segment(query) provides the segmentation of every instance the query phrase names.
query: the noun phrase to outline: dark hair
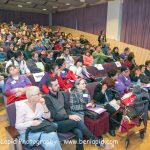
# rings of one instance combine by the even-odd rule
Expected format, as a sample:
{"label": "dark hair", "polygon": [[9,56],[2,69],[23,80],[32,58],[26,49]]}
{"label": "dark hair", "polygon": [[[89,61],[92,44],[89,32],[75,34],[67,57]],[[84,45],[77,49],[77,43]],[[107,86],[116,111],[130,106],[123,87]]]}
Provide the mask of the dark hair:
{"label": "dark hair", "polygon": [[132,73],[135,73],[135,71],[140,69],[140,66],[135,66],[132,71]]}
{"label": "dark hair", "polygon": [[119,48],[118,47],[114,47],[113,50],[114,53],[116,48],[117,49],[119,50]]}
{"label": "dark hair", "polygon": [[53,77],[52,78],[48,78],[46,82],[46,86],[48,87],[52,87],[52,82],[56,81],[57,79]]}
{"label": "dark hair", "polygon": [[34,55],[39,53],[33,52],[32,52],[31,54],[31,58],[32,57],[36,56]]}
{"label": "dark hair", "polygon": [[6,71],[7,73],[8,75],[9,73],[9,69],[12,67],[16,68],[13,64],[8,66]]}
{"label": "dark hair", "polygon": [[129,53],[129,54],[127,58],[127,60],[131,61],[132,60],[133,60],[135,56],[133,52]]}
{"label": "dark hair", "polygon": [[145,65],[139,65],[139,69],[141,70],[144,66],[145,68]]}
{"label": "dark hair", "polygon": [[147,67],[150,62],[150,60],[147,60],[145,63],[145,64]]}
{"label": "dark hair", "polygon": [[113,88],[115,85],[115,81],[111,78],[106,78],[102,81],[102,85],[106,84],[108,88]]}
{"label": "dark hair", "polygon": [[45,72],[49,72],[54,70],[56,66],[59,66],[55,63],[46,63],[45,66]]}
{"label": "dark hair", "polygon": [[23,53],[21,51],[17,51],[15,54],[15,58],[17,58],[23,56]]}
{"label": "dark hair", "polygon": [[129,48],[127,47],[123,50],[125,51],[129,51]]}
{"label": "dark hair", "polygon": [[65,61],[65,59],[64,58],[60,58],[56,60],[56,63],[60,69],[61,65],[62,66]]}
{"label": "dark hair", "polygon": [[109,78],[113,77],[118,73],[117,70],[113,70],[109,71],[107,75],[108,75]]}

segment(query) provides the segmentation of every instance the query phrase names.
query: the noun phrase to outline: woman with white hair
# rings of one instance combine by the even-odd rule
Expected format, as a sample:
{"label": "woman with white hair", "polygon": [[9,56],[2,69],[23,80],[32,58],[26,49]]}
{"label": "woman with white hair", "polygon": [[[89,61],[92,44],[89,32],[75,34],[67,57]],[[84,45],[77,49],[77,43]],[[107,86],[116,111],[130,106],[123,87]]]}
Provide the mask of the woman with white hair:
{"label": "woman with white hair", "polygon": [[[26,89],[26,93],[27,101],[21,102],[16,104],[16,122],[15,126],[18,131],[20,134],[20,136],[19,137],[23,144],[25,141],[25,133],[27,128],[32,126],[36,126],[40,125],[44,117],[46,119],[50,118],[50,113],[45,104],[45,100],[40,96],[40,92],[38,87],[32,86],[31,86]],[[39,140],[40,145],[46,150],[61,150],[61,148],[58,137],[56,133],[57,132],[43,133],[41,135],[41,132],[32,133],[30,132],[28,137],[29,141],[29,145],[32,146],[36,143],[35,142]],[[40,136],[40,141],[39,139]]]}

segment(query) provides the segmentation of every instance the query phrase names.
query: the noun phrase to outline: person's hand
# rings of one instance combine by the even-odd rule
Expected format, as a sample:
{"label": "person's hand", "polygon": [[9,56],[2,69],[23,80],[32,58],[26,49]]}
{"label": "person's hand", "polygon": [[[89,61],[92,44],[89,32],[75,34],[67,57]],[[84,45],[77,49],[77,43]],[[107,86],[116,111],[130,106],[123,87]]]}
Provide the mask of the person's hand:
{"label": "person's hand", "polygon": [[18,88],[18,92],[24,93],[25,92],[25,88]]}
{"label": "person's hand", "polygon": [[26,76],[30,76],[32,74],[30,73],[26,73]]}
{"label": "person's hand", "polygon": [[107,89],[107,85],[105,83],[102,87],[102,91],[104,94]]}
{"label": "person's hand", "polygon": [[79,116],[75,115],[69,115],[69,119],[72,120],[77,121],[81,121],[81,118]]}
{"label": "person's hand", "polygon": [[41,124],[43,122],[40,120],[33,120],[32,122],[32,126],[36,126]]}
{"label": "person's hand", "polygon": [[88,103],[87,102],[86,107],[92,107],[93,105],[93,103]]}
{"label": "person's hand", "polygon": [[45,105],[45,99],[44,98],[40,98],[39,102],[43,105]]}
{"label": "person's hand", "polygon": [[4,80],[4,76],[0,76],[0,81],[3,80]]}
{"label": "person's hand", "polygon": [[119,106],[121,103],[121,101],[119,100],[116,102]]}
{"label": "person's hand", "polygon": [[21,96],[22,94],[22,92],[18,92],[14,95],[17,97]]}
{"label": "person's hand", "polygon": [[60,76],[61,71],[62,70],[58,69],[57,75]]}

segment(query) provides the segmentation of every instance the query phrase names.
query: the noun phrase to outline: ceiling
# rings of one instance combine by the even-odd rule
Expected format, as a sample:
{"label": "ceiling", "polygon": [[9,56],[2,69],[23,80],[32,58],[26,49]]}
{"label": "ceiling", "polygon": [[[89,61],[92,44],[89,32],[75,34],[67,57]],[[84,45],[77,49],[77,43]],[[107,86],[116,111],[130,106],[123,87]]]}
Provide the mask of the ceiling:
{"label": "ceiling", "polygon": [[93,5],[95,5],[106,2],[111,1],[115,1],[113,0],[0,0],[0,9],[18,10],[21,11],[35,12],[44,13],[54,12],[63,11],[67,10],[74,9],[82,7],[89,7]]}

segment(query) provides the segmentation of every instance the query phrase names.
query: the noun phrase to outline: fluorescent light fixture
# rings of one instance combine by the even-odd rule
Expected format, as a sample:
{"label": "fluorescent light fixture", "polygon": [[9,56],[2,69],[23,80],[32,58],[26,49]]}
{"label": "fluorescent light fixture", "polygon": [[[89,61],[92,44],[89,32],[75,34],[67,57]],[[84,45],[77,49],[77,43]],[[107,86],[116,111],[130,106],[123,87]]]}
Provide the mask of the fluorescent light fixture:
{"label": "fluorescent light fixture", "polygon": [[79,1],[84,3],[85,1],[86,0],[81,0]]}
{"label": "fluorescent light fixture", "polygon": [[45,9],[41,9],[44,11],[48,10],[44,8]]}
{"label": "fluorescent light fixture", "polygon": [[18,7],[22,8],[23,6],[22,5],[18,5]]}
{"label": "fluorescent light fixture", "polygon": [[57,6],[53,6],[53,9],[59,8]]}
{"label": "fluorescent light fixture", "polygon": [[66,3],[67,6],[71,5],[69,4],[71,3]]}
{"label": "fluorescent light fixture", "polygon": [[30,4],[33,3],[29,1],[25,3]]}

